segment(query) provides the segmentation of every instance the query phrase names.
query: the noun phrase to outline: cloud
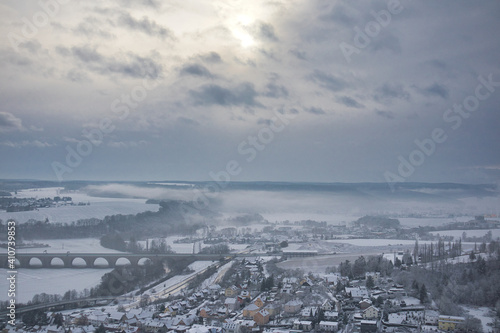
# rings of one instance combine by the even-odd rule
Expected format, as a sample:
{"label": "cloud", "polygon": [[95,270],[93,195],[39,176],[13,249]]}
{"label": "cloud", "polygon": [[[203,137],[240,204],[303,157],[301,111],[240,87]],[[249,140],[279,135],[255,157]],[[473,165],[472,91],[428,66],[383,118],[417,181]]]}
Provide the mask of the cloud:
{"label": "cloud", "polygon": [[111,141],[107,143],[107,146],[111,148],[123,149],[134,148],[144,146],[148,144],[148,142],[144,140],[140,140],[138,141]]}
{"label": "cloud", "polygon": [[300,49],[296,48],[289,50],[289,53],[293,55],[297,58],[301,60],[307,60],[307,53],[304,51]]}
{"label": "cloud", "polygon": [[342,96],[337,98],[337,101],[342,104],[348,107],[355,108],[362,108],[365,106],[354,99],[348,96]]}
{"label": "cloud", "polygon": [[[73,47],[70,50],[64,47],[60,46],[56,48],[57,52],[62,55],[67,56],[71,55],[87,65],[87,68],[102,75],[111,74],[119,74],[134,78],[151,78],[155,79],[159,77],[162,71],[162,66],[153,59],[152,58],[144,57],[131,53],[123,54],[120,59],[105,56],[99,53],[95,47],[93,48],[87,45],[83,46]],[[84,78],[80,73],[77,78]]]}
{"label": "cloud", "polygon": [[260,22],[258,28],[259,36],[262,38],[275,42],[279,40],[275,33],[274,28],[272,25],[264,22]]}
{"label": "cloud", "polygon": [[337,92],[342,90],[346,87],[346,83],[342,80],[330,74],[321,71],[316,69],[313,73],[308,76],[309,80],[314,82],[320,86],[331,91]]}
{"label": "cloud", "polygon": [[210,63],[221,63],[222,61],[222,59],[220,55],[216,52],[213,51],[199,56],[203,61]]}
{"label": "cloud", "polygon": [[199,122],[195,120],[185,117],[182,116],[177,118],[177,122],[182,123],[180,124],[193,125],[199,125]]}
{"label": "cloud", "polygon": [[271,81],[266,84],[265,89],[263,95],[267,97],[274,98],[287,97],[289,94],[288,90],[285,86],[278,83],[277,82],[279,78],[278,74],[273,73],[271,76],[270,80]]}
{"label": "cloud", "polygon": [[199,64],[186,64],[181,68],[180,73],[181,76],[188,75],[213,78],[213,76],[211,72],[204,66]]}
{"label": "cloud", "polygon": [[349,8],[340,4],[335,4],[326,14],[322,14],[318,17],[324,21],[332,21],[340,24],[346,26],[352,27],[357,24],[356,12],[351,8]]}
{"label": "cloud", "polygon": [[22,124],[22,119],[18,118],[12,114],[7,112],[0,112],[0,132],[15,131],[20,131],[24,130],[24,128]]}
{"label": "cloud", "polygon": [[25,141],[17,142],[8,141],[4,142],[0,142],[0,145],[3,146],[14,148],[31,147],[42,148],[46,148],[56,146],[56,144],[52,144],[45,142],[44,142],[37,140],[32,141],[24,140]]}
{"label": "cloud", "polygon": [[254,99],[258,96],[252,83],[246,82],[229,89],[216,84],[208,84],[203,86],[197,90],[190,90],[189,95],[193,98],[195,105],[215,105],[228,106],[235,105],[258,106],[263,106]]}
{"label": "cloud", "polygon": [[447,99],[449,95],[448,88],[443,85],[436,83],[433,84],[425,88],[421,89],[420,90],[421,93],[426,96],[433,96],[440,97],[444,99]]}
{"label": "cloud", "polygon": [[136,19],[132,17],[129,13],[122,13],[118,19],[118,24],[122,26],[126,27],[130,29],[142,32],[150,36],[154,36],[159,37],[162,39],[169,38],[173,38],[173,32],[166,28],[158,24],[154,21],[145,16],[141,19]]}
{"label": "cloud", "polygon": [[394,119],[395,117],[393,112],[392,111],[376,110],[375,109],[375,113],[378,115],[387,119]]}
{"label": "cloud", "polygon": [[306,108],[306,111],[312,114],[319,115],[323,115],[327,113],[321,108],[317,107],[309,107],[311,108]]}
{"label": "cloud", "polygon": [[401,84],[397,84],[385,83],[381,87],[377,88],[374,97],[375,100],[381,102],[389,102],[394,99],[399,99],[408,101],[410,98],[410,93],[403,88],[405,87]]}
{"label": "cloud", "polygon": [[387,31],[385,31],[376,38],[372,40],[368,47],[371,50],[375,52],[385,50],[391,51],[395,54],[401,54],[402,50],[401,44],[399,38],[393,34]]}

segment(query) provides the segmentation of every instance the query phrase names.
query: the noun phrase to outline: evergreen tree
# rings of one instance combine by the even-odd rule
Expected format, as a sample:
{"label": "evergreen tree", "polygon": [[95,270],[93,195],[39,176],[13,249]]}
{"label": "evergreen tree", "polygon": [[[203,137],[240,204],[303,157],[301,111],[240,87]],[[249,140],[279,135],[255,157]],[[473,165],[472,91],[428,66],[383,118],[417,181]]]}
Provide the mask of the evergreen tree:
{"label": "evergreen tree", "polygon": [[419,295],[420,303],[423,304],[428,301],[427,290],[425,284],[422,284]]}
{"label": "evergreen tree", "polygon": [[366,280],[366,286],[368,289],[372,289],[375,285],[373,278],[371,275],[369,275]]}

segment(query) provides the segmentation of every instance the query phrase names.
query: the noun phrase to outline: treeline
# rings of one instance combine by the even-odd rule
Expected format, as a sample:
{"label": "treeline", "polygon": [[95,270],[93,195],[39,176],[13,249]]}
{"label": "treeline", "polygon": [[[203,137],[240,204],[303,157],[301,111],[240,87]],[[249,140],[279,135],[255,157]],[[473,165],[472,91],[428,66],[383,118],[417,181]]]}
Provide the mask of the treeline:
{"label": "treeline", "polygon": [[114,233],[105,235],[100,238],[100,245],[107,248],[114,249],[119,251],[135,253],[146,253],[163,254],[174,253],[169,245],[167,245],[165,239],[153,240],[144,248],[141,244],[136,241],[135,237],[131,237],[129,241],[127,242],[122,238],[120,234]]}
{"label": "treeline", "polygon": [[[191,202],[175,201],[162,201],[158,212],[147,211],[142,213],[127,215],[118,214],[118,215],[107,216],[103,219],[92,218],[70,223],[49,223],[49,221],[39,221],[31,220],[25,223],[21,223],[17,225],[18,235],[25,240],[46,239],[99,237],[104,234],[117,233],[122,233],[126,237],[134,236],[138,238],[143,237],[158,237],[163,235],[178,234],[193,234],[204,225],[198,221],[215,216],[215,214],[207,209],[198,209],[195,204]],[[6,232],[6,224],[1,224],[0,230]]]}
{"label": "treeline", "polygon": [[457,304],[494,307],[495,305],[500,314],[500,285],[498,282],[500,279],[500,247],[496,240],[485,246],[487,252],[480,255],[475,255],[466,263],[448,263],[444,260],[437,261],[425,266],[412,266],[406,270],[398,271],[394,276],[396,281],[404,285],[410,291],[412,286],[421,285],[425,284],[432,297],[438,305],[441,313],[449,315],[462,315],[462,310]]}
{"label": "treeline", "polygon": [[212,245],[208,247],[203,248],[199,253],[202,254],[226,254],[230,252],[230,249],[228,245],[226,244],[215,244],[217,245]]}
{"label": "treeline", "polygon": [[[392,261],[387,260],[381,255],[377,256],[369,256],[367,259],[363,256],[361,256],[352,263],[348,260],[341,263],[338,267],[338,272],[343,276],[349,277],[351,279],[364,278],[366,272],[380,272],[382,276],[390,276],[394,268]],[[328,268],[326,272],[333,272],[337,270],[334,268]]]}

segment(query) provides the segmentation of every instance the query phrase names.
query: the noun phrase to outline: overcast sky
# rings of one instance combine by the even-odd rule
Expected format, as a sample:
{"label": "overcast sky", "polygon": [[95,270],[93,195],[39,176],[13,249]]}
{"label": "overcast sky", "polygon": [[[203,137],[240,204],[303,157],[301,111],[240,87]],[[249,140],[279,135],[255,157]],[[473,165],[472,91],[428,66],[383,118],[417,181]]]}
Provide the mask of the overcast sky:
{"label": "overcast sky", "polygon": [[[309,181],[332,182],[385,182],[386,178],[404,181],[492,183],[500,179],[500,82],[500,38],[500,1],[458,1],[364,1],[270,0],[266,1],[136,0],[72,1],[41,0],[5,0],[0,5],[0,86],[0,178],[127,180],[211,180],[210,174],[225,170],[230,161],[231,180]],[[92,143],[82,133],[93,133]],[[420,149],[414,140],[428,143]],[[468,103],[461,111],[453,106]],[[407,167],[398,167],[404,158]]]}

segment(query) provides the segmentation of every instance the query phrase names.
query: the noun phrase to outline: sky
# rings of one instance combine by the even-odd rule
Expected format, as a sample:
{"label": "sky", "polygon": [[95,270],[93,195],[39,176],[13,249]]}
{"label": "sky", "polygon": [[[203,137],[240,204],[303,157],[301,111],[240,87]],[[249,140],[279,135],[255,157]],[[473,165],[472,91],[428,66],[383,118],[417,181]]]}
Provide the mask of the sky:
{"label": "sky", "polygon": [[384,0],[380,1],[258,0],[253,1],[149,0],[57,1],[7,0],[0,3],[0,178],[63,180],[172,180],[358,182],[431,182],[498,183],[500,178],[499,128],[500,76],[499,2]]}

